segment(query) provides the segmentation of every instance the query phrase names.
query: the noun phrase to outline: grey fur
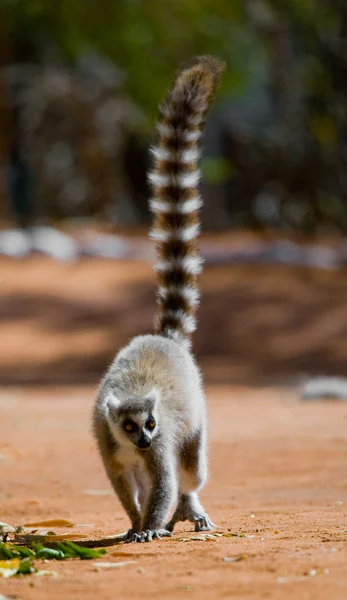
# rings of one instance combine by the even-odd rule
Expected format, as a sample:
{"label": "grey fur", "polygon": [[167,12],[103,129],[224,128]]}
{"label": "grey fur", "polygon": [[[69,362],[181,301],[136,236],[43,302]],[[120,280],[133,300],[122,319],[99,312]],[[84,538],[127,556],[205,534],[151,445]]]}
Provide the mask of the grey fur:
{"label": "grey fur", "polygon": [[[170,535],[177,521],[190,520],[197,530],[210,529],[213,525],[200,503],[196,492],[205,484],[207,476],[206,449],[206,414],[205,399],[199,370],[188,348],[170,339],[154,335],[135,337],[127,347],[119,352],[101,384],[93,414],[93,429],[106,472],[131,522],[131,528],[124,537],[125,541],[150,541],[164,535]],[[144,432],[151,442],[149,449],[141,450],[136,446],[151,415],[156,420],[156,426],[153,432]],[[138,432],[129,434],[122,429],[124,421],[129,418],[138,425]],[[168,520],[172,508],[178,500],[177,507],[172,518]]]}

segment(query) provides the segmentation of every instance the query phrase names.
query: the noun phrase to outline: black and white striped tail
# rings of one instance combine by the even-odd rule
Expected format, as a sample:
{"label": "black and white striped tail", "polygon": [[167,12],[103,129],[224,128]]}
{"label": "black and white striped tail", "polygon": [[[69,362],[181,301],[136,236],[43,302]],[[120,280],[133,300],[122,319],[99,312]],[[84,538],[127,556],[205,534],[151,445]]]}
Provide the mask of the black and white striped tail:
{"label": "black and white striped tail", "polygon": [[158,296],[159,312],[156,328],[158,334],[180,341],[189,341],[191,335],[196,329],[196,309],[199,302],[199,291],[197,283],[197,275],[203,270],[197,241],[200,227],[199,210],[202,204],[198,189],[199,177],[200,141],[202,136],[205,120],[223,65],[213,57],[203,56],[194,59],[178,73],[160,109],[160,115],[157,127],[159,136],[158,143],[152,150],[154,158],[154,168],[148,177],[153,191],[150,207],[155,216],[151,237],[156,241],[159,260],[156,266],[159,282]]}

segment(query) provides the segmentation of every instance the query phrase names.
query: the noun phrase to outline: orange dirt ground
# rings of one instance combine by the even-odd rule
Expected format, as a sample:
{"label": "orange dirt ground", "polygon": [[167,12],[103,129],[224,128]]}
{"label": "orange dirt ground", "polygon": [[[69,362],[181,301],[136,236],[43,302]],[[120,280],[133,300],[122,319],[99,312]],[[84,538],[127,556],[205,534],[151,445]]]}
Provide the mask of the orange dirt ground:
{"label": "orange dirt ground", "polygon": [[[101,561],[137,561],[117,569],[97,571],[93,561],[68,561],[39,565],[59,572],[59,577],[0,579],[0,594],[24,600],[103,600],[149,598],[187,598],[197,599],[233,598],[291,600],[345,600],[347,592],[347,402],[300,402],[292,385],[300,372],[343,374],[347,352],[347,279],[345,274],[314,273],[281,268],[226,266],[208,268],[203,279],[203,303],[195,346],[206,377],[210,419],[210,480],[202,494],[203,502],[222,533],[243,534],[247,537],[221,537],[214,541],[179,541],[193,535],[190,524],[181,524],[172,538],[153,543],[111,546]],[[37,258],[18,262],[1,260],[1,296],[2,343],[0,349],[0,507],[0,521],[16,524],[60,517],[76,523],[75,531],[94,539],[126,531],[128,522],[106,478],[90,433],[90,413],[98,378],[115,350],[132,335],[150,330],[153,313],[154,280],[148,264],[90,260],[74,265],[60,265]],[[86,495],[85,490],[99,490],[101,495]],[[225,557],[242,559],[234,562],[223,561]]]}
{"label": "orange dirt ground", "polygon": [[[346,452],[347,406],[343,404],[304,404],[297,402],[291,393],[278,390],[252,391],[246,388],[225,388],[211,387],[208,391],[210,411],[210,481],[202,495],[204,504],[222,532],[243,533],[250,537],[219,538],[215,541],[178,541],[192,530],[190,524],[181,524],[172,539],[148,544],[119,545],[108,549],[108,556],[99,560],[121,561],[136,560],[135,564],[100,572],[95,571],[94,561],[76,561],[42,564],[40,568],[52,568],[59,573],[58,579],[29,577],[0,581],[0,592],[26,600],[96,599],[179,598],[209,599],[222,598],[324,600],[328,597],[338,600],[346,599],[347,577],[347,497]],[[89,433],[89,417],[94,389],[87,387],[62,390],[44,389],[40,390],[3,392],[1,396],[1,519],[12,524],[59,517],[94,526],[75,530],[92,537],[113,535],[127,530],[128,522],[106,479]],[[225,563],[223,558],[244,555],[245,561]],[[91,496],[83,493],[89,489],[105,491],[107,495]]]}

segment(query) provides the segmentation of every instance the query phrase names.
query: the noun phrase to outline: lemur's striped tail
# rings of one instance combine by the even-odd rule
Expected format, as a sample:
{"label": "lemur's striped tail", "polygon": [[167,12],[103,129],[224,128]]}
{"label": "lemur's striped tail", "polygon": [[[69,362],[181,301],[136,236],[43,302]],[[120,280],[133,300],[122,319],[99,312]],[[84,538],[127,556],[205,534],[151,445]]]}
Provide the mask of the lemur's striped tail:
{"label": "lemur's striped tail", "polygon": [[158,125],[159,141],[152,151],[155,158],[154,167],[148,178],[154,193],[149,205],[155,216],[154,224],[151,236],[157,243],[159,262],[156,266],[159,279],[158,301],[160,309],[156,329],[158,334],[180,341],[189,341],[191,333],[196,329],[195,311],[199,301],[199,290],[197,284],[197,275],[201,272],[202,266],[197,240],[199,232],[199,210],[202,204],[198,190],[200,149],[199,144],[203,131],[206,115],[223,68],[222,64],[213,57],[202,56],[195,58],[180,70],[167,94],[166,98],[161,106]]}

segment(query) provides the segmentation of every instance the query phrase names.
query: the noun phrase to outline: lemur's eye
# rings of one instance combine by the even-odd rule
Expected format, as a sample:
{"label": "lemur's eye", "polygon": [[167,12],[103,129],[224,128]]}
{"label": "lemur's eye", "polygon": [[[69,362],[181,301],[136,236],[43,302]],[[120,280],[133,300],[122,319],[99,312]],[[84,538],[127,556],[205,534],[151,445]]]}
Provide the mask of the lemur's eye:
{"label": "lemur's eye", "polygon": [[129,421],[124,424],[124,428],[127,432],[131,432],[135,431],[135,425]]}
{"label": "lemur's eye", "polygon": [[150,429],[154,429],[154,428],[156,425],[156,421],[154,419],[150,419],[147,424],[147,427]]}

